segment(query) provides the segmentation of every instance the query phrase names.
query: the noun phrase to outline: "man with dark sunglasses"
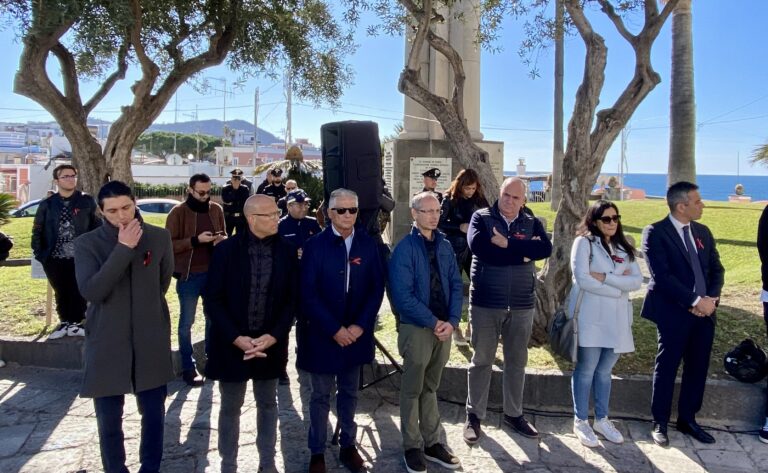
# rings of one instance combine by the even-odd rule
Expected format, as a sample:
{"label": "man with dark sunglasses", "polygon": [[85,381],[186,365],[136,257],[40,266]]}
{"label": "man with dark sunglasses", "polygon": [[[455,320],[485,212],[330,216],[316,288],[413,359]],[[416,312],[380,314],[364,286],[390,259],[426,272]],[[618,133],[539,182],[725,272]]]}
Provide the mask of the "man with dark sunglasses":
{"label": "man with dark sunglasses", "polygon": [[310,373],[312,387],[308,444],[311,454],[309,473],[325,473],[326,469],[324,454],[326,447],[330,394],[335,382],[337,390],[337,413],[340,430],[340,461],[352,472],[364,471],[364,462],[355,445],[356,433],[355,414],[360,371],[360,366],[372,362],[374,354],[373,332],[377,315],[384,293],[384,270],[376,242],[363,231],[354,229],[358,213],[358,198],[355,192],[345,189],[337,189],[330,194],[328,215],[332,223],[320,233],[305,242],[301,262],[302,305],[297,326],[298,367]]}
{"label": "man with dark sunglasses", "polygon": [[188,194],[186,201],[174,207],[169,214],[166,221],[166,228],[171,234],[175,261],[174,276],[177,280],[176,289],[180,304],[180,316],[178,326],[179,350],[181,358],[183,380],[190,386],[195,387],[202,386],[203,382],[202,377],[197,373],[192,353],[191,328],[194,323],[197,304],[207,280],[207,273],[214,246],[226,238],[224,214],[221,205],[210,201],[212,183],[208,175],[200,173],[192,176],[189,181]]}
{"label": "man with dark sunglasses", "polygon": [[243,176],[243,170],[236,168],[230,172],[231,176],[230,182],[223,187],[221,196],[224,209],[227,235],[232,236],[236,230],[238,233],[246,231],[246,219],[243,210],[245,202],[250,197],[250,192],[248,188],[242,184]]}

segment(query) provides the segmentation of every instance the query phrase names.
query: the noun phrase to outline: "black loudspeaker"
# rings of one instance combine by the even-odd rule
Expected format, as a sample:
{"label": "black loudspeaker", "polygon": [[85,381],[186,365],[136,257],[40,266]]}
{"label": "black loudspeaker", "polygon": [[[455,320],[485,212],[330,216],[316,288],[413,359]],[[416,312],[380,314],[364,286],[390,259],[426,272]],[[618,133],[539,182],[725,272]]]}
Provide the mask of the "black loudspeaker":
{"label": "black loudspeaker", "polygon": [[378,210],[383,189],[381,162],[381,148],[377,123],[369,121],[345,121],[325,124],[321,126],[321,146],[323,169],[324,197],[328,203],[331,191],[342,187],[357,192],[360,208],[364,210]]}

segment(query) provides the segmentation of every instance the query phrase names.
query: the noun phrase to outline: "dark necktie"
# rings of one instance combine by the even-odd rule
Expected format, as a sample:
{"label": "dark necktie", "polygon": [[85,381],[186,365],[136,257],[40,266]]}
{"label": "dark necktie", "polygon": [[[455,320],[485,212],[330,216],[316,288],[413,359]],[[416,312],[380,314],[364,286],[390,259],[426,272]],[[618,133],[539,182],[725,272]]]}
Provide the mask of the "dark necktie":
{"label": "dark necktie", "polygon": [[695,290],[696,294],[702,297],[706,296],[706,285],[704,276],[698,256],[692,245],[690,234],[690,229],[688,225],[683,226],[684,239],[684,243],[688,253],[690,262],[694,273],[695,283]]}

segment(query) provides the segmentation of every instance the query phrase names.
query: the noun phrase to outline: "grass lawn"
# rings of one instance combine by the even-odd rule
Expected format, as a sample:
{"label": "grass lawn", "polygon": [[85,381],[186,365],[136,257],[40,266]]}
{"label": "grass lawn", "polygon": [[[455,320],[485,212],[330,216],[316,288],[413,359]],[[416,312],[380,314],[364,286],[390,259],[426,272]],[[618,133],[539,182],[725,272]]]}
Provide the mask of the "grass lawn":
{"label": "grass lawn", "polygon": [[[721,258],[726,269],[726,282],[718,315],[718,323],[710,370],[710,375],[721,375],[723,354],[744,338],[751,337],[764,344],[765,329],[760,301],[760,263],[755,244],[758,221],[764,206],[760,204],[732,204],[721,202],[708,202],[701,222],[709,226],[716,238]],[[29,278],[29,267],[12,268],[0,266],[0,316],[4,322],[3,334],[23,336],[36,336],[44,333],[45,282]],[[638,316],[644,293],[644,288],[632,295],[635,308],[634,334],[637,352],[622,356],[614,372],[625,374],[651,374],[656,350],[656,326]],[[659,200],[619,202],[624,229],[639,242],[643,227],[664,217],[667,213],[666,202]],[[10,258],[30,257],[29,240],[32,218],[15,219],[1,229],[14,237],[15,245]],[[397,354],[396,336],[394,319],[386,304],[382,308],[377,337],[393,355]],[[529,351],[529,367],[570,369],[570,364],[554,357],[546,348],[533,347]],[[450,364],[466,364],[471,357],[471,348],[455,347],[452,351]],[[554,220],[554,214],[545,203],[530,205],[536,214],[545,217],[550,231]],[[178,315],[178,301],[173,282],[167,297],[173,319],[175,340],[175,326]],[[200,314],[193,330],[200,336],[204,330]],[[147,217],[150,223],[163,226],[165,217]],[[501,351],[496,360],[501,363]]]}

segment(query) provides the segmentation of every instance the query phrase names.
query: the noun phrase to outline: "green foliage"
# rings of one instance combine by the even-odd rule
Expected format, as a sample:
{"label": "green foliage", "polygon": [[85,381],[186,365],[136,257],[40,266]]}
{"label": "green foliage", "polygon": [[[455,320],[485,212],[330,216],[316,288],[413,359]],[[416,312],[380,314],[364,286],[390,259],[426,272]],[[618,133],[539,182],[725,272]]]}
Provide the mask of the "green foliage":
{"label": "green foliage", "polygon": [[[134,147],[161,156],[172,153],[174,149],[174,135],[176,140],[176,152],[185,158],[189,154],[197,155],[198,135],[192,134],[186,134],[160,131],[156,132],[144,133],[138,138]],[[213,152],[215,147],[222,146],[222,142],[221,138],[209,135],[199,135],[201,157],[208,153]]]}
{"label": "green foliage", "polygon": [[[230,68],[246,76],[282,73],[287,64],[292,72],[294,92],[300,99],[337,101],[351,76],[343,60],[352,49],[352,27],[337,22],[331,11],[332,3],[321,0],[271,0],[260,2],[248,2],[240,0],[142,0],[138,2],[140,16],[135,15],[130,2],[116,2],[109,0],[9,0],[0,5],[0,14],[7,24],[11,24],[19,35],[57,36],[65,31],[61,43],[72,54],[78,75],[82,78],[104,78],[119,65],[123,51],[128,64],[137,64],[144,53],[160,73],[154,88],[160,87],[168,73],[185,74],[184,62],[197,57],[204,60],[212,42],[215,49],[230,50],[225,60]],[[132,37],[135,28],[140,28],[139,36]],[[134,44],[135,38],[141,38],[142,44]]]}
{"label": "green foliage", "polygon": [[759,164],[768,165],[768,144],[764,144],[754,149],[750,161],[753,164]]}
{"label": "green foliage", "polygon": [[12,195],[8,194],[0,193],[0,227],[8,222],[10,217],[10,213],[17,205],[16,199]]}

